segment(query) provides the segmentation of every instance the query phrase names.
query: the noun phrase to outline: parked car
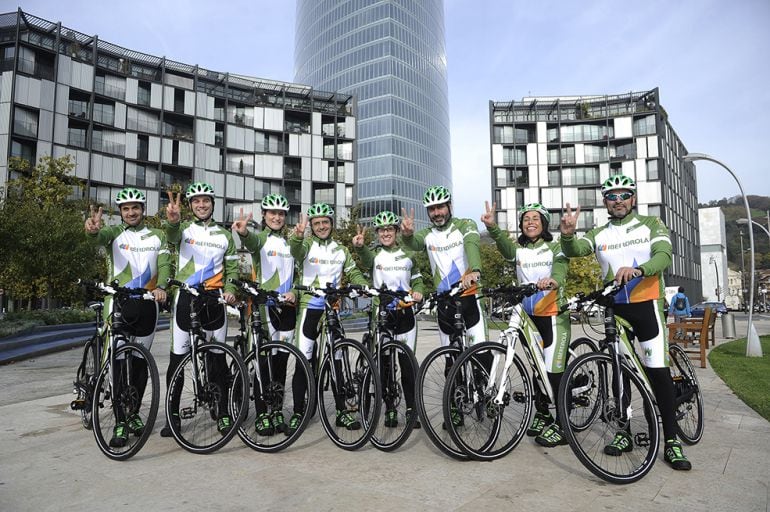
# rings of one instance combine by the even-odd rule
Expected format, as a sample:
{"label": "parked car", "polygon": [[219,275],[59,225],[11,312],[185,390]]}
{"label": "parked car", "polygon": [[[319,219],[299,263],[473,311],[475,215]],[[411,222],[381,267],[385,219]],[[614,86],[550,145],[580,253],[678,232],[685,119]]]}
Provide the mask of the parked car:
{"label": "parked car", "polygon": [[712,309],[717,315],[719,317],[723,314],[727,313],[727,308],[724,302],[714,302],[709,301],[696,304],[690,307],[692,317],[704,317],[705,307],[711,307]]}

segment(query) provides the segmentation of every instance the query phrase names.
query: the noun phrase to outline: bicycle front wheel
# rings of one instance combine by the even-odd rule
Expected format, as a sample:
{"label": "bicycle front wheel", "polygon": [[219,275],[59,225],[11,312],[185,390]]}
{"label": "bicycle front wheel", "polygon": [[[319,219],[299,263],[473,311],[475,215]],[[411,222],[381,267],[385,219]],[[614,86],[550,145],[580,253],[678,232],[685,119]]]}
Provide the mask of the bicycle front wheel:
{"label": "bicycle front wheel", "polygon": [[317,392],[319,414],[325,431],[334,444],[346,450],[356,450],[368,442],[374,433],[379,416],[381,405],[381,390],[378,372],[370,354],[358,341],[350,339],[336,341],[334,354],[324,354],[319,371]]}
{"label": "bicycle front wheel", "polygon": [[422,428],[428,437],[437,448],[448,456],[460,460],[467,460],[469,456],[457,447],[444,423],[443,406],[444,389],[446,381],[446,377],[454,362],[461,353],[461,349],[456,346],[450,345],[434,349],[423,360],[420,366],[415,387],[417,393],[416,398],[418,413]]}
{"label": "bicycle front wheel", "polygon": [[507,346],[494,342],[486,342],[475,345],[460,355],[448,374],[444,391],[444,423],[447,427],[453,440],[463,451],[476,460],[494,460],[505,455],[515,448],[524,436],[531,413],[533,392],[529,375],[523,363],[517,355],[506,365]]}
{"label": "bicycle front wheel", "polygon": [[704,428],[703,407],[703,398],[695,370],[685,352],[680,346],[673,344],[669,345],[670,367],[675,393],[677,431],[680,438],[686,443],[691,445],[697,443],[701,440]]}
{"label": "bicycle front wheel", "polygon": [[185,450],[199,454],[211,453],[225,446],[236,434],[239,426],[247,414],[249,389],[245,365],[235,349],[220,342],[206,342],[198,345],[196,357],[197,373],[193,364],[192,354],[188,354],[174,372],[171,379],[166,399],[166,418],[174,438]]}
{"label": "bicycle front wheel", "polygon": [[[310,365],[304,355],[293,345],[281,342],[269,342],[263,344],[258,355],[253,352],[249,354],[245,362],[249,385],[249,400],[252,404],[243,422],[238,429],[238,435],[248,446],[257,451],[268,453],[280,451],[290,446],[302,435],[312,416],[304,412],[315,410],[316,396],[315,383]],[[292,384],[296,379],[303,379],[307,383],[303,396],[294,396]],[[294,413],[298,413],[297,421],[291,426],[291,418]]]}
{"label": "bicycle front wheel", "polygon": [[[617,484],[625,484],[637,481],[646,475],[654,465],[659,448],[658,419],[653,398],[641,377],[625,364],[615,367],[612,356],[603,352],[582,355],[569,365],[562,379],[559,391],[558,407],[564,433],[573,451],[582,464],[594,474],[606,481]],[[573,407],[573,387],[579,387],[582,401],[580,407]],[[617,396],[616,389],[619,380],[624,387],[621,396]],[[584,378],[588,374],[597,378],[588,386]],[[577,423],[581,428],[573,428]]]}
{"label": "bicycle front wheel", "polygon": [[[128,342],[116,349],[113,361],[107,360],[96,380],[92,405],[94,434],[98,446],[107,457],[114,460],[125,460],[136,454],[142,447],[150,436],[156,419],[159,403],[159,378],[156,363],[149,350],[142,345]],[[109,372],[113,362],[115,367]]]}
{"label": "bicycle front wheel", "polygon": [[384,418],[379,422],[371,439],[371,443],[377,448],[384,451],[392,451],[397,449],[409,438],[417,419],[417,414],[415,400],[415,383],[418,365],[412,350],[404,342],[391,340],[383,344],[380,349],[379,368],[382,391],[382,398],[385,409]]}

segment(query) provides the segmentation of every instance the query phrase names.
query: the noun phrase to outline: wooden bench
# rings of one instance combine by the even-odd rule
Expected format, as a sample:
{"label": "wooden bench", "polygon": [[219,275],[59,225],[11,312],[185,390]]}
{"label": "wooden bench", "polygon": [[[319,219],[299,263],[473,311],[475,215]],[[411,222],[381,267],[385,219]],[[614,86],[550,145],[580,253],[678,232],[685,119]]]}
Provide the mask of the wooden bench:
{"label": "wooden bench", "polygon": [[668,339],[669,343],[675,343],[681,345],[692,360],[699,358],[701,368],[706,368],[707,364],[706,353],[710,342],[713,347],[714,343],[714,328],[716,315],[710,307],[705,308],[703,318],[686,318],[679,322],[674,322],[667,324],[668,330]]}

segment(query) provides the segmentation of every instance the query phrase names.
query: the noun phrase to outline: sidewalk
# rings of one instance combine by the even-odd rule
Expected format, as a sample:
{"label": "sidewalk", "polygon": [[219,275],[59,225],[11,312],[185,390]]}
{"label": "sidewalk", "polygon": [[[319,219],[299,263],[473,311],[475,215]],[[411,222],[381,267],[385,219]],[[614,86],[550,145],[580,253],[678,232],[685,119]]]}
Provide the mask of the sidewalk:
{"label": "sidewalk", "polygon": [[[604,509],[627,511],[768,511],[770,480],[770,424],[740,401],[709,368],[697,370],[705,400],[705,434],[699,445],[684,448],[695,469],[688,473],[674,472],[659,458],[651,472],[642,481],[626,486],[614,486],[596,478],[579,463],[568,446],[544,450],[527,437],[508,457],[489,463],[453,461],[434,449],[423,432],[417,430],[402,449],[386,454],[368,446],[354,453],[337,449],[327,438],[316,420],[293,447],[276,454],[260,454],[246,447],[237,438],[220,452],[207,456],[192,455],[179,448],[172,439],[159,438],[160,420],[147,444],[135,458],[123,463],[111,462],[98,451],[91,433],[81,428],[79,416],[69,409],[71,380],[81,351],[72,350],[0,367],[0,414],[3,419],[0,440],[0,509],[11,511],[108,510],[113,509],[154,510],[437,510],[593,511]],[[434,324],[421,322],[418,359],[439,343]],[[167,363],[168,331],[159,333],[152,351],[163,375]],[[737,325],[738,336],[745,334],[745,326]]]}

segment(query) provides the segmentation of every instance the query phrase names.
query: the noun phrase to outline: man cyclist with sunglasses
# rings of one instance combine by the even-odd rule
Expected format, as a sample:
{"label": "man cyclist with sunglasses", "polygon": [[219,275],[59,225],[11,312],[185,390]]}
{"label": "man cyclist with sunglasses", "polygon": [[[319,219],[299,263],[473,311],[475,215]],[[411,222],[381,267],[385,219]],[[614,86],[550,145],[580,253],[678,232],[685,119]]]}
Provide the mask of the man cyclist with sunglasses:
{"label": "man cyclist with sunglasses", "polygon": [[[608,224],[590,230],[581,238],[574,237],[580,206],[573,212],[568,202],[560,225],[562,250],[567,257],[586,256],[594,252],[601,267],[604,281],[614,280],[626,286],[615,297],[615,312],[630,323],[642,349],[642,359],[660,410],[665,441],[664,459],[674,470],[691,470],[691,464],[684,455],[676,433],[674,386],[669,369],[668,351],[663,306],[665,285],[662,272],[672,263],[672,247],[668,230],[659,218],[639,215],[633,211],[636,201],[636,184],[632,178],[622,175],[614,175],[605,180],[600,188],[610,217]],[[613,441],[604,448],[605,455],[614,456],[633,450],[633,433],[618,430]]]}

